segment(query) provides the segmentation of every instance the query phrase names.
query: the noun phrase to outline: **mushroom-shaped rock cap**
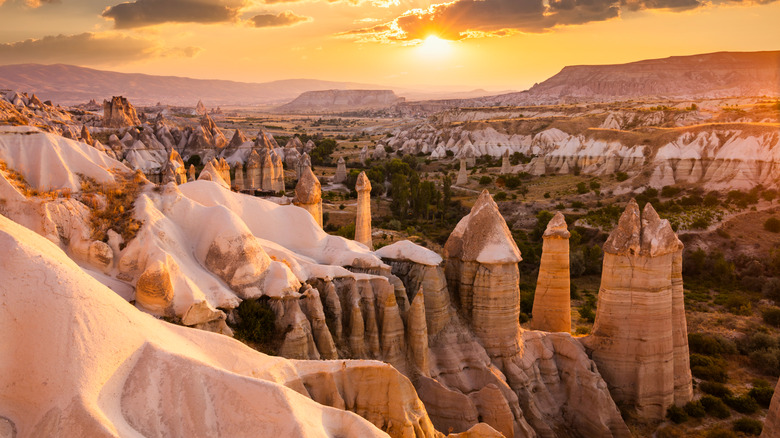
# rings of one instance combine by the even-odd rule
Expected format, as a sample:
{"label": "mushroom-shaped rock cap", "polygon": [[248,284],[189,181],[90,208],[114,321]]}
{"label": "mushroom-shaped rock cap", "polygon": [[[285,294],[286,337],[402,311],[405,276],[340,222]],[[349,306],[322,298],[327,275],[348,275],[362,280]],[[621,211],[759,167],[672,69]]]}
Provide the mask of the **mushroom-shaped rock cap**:
{"label": "mushroom-shaped rock cap", "polygon": [[436,253],[428,249],[418,245],[408,240],[402,240],[389,245],[385,246],[375,251],[375,254],[381,258],[409,261],[429,266],[437,266],[442,262],[442,258]]}
{"label": "mushroom-shaped rock cap", "polygon": [[345,161],[343,155],[341,158],[340,156],[337,162],[337,164],[345,164]]}
{"label": "mushroom-shaped rock cap", "polygon": [[247,166],[248,168],[255,167],[260,167],[261,161],[261,159],[259,155],[256,150],[253,149],[247,161]]}
{"label": "mushroom-shaped rock cap", "polygon": [[612,232],[604,245],[604,252],[619,255],[639,255],[654,257],[676,252],[682,249],[683,245],[672,229],[668,221],[659,217],[652,204],[647,203],[641,215],[636,201],[632,199],[621,216],[617,227]]}
{"label": "mushroom-shaped rock cap", "polygon": [[570,233],[567,228],[567,226],[564,215],[560,212],[556,212],[552,219],[548,223],[543,238],[558,238],[567,239],[570,237]]}
{"label": "mushroom-shaped rock cap", "polygon": [[648,202],[643,209],[642,216],[641,253],[648,256],[654,257],[676,252],[683,249],[683,245],[671,227],[670,223],[665,219],[661,219],[650,202]]}
{"label": "mushroom-shaped rock cap", "polygon": [[312,204],[320,202],[321,198],[321,184],[314,174],[311,169],[307,167],[302,173],[301,177],[297,183],[295,189],[295,202],[303,204]]}
{"label": "mushroom-shaped rock cap", "polygon": [[483,190],[479,197],[468,215],[461,219],[445,244],[444,251],[446,258],[456,258],[462,261],[475,261],[479,263],[490,264],[516,263],[522,260],[521,254],[504,219],[499,211],[498,207],[487,190]]}
{"label": "mushroom-shaped rock cap", "polygon": [[364,171],[358,175],[355,188],[357,192],[370,191],[372,188],[369,178],[366,175]]}

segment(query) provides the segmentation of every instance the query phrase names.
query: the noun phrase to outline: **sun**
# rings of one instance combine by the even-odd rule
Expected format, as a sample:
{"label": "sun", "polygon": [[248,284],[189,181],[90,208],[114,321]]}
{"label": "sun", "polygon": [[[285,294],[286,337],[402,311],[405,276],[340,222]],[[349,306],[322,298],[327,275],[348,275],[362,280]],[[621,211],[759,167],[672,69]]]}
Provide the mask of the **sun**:
{"label": "sun", "polygon": [[451,42],[434,35],[428,35],[418,47],[422,55],[433,57],[440,57],[448,55],[452,49]]}

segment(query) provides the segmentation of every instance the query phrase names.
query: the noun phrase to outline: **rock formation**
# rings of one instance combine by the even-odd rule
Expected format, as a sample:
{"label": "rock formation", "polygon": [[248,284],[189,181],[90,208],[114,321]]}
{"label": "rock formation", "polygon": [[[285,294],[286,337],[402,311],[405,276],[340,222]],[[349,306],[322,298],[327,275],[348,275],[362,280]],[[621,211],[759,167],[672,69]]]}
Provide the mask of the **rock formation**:
{"label": "rock formation", "polygon": [[468,183],[467,165],[465,159],[460,159],[460,165],[458,175],[456,181],[456,185],[462,186]]}
{"label": "rock formation", "polygon": [[306,91],[290,102],[281,106],[277,110],[290,113],[309,113],[338,112],[366,109],[374,109],[388,107],[399,102],[403,102],[404,98],[398,98],[392,90],[322,90],[318,91]]}
{"label": "rock formation", "polygon": [[303,153],[299,159],[296,168],[296,179],[300,179],[303,172],[306,167],[311,168],[311,161],[310,157],[307,153]]}
{"label": "rock formation", "polygon": [[502,156],[502,162],[501,167],[500,174],[505,175],[510,173],[511,171],[511,166],[509,156],[509,149],[507,149]]}
{"label": "rock formation", "polygon": [[172,182],[179,184],[187,183],[187,172],[183,161],[178,153],[175,149],[172,149],[165,164],[162,171],[162,179],[163,185]]}
{"label": "rock formation", "polygon": [[308,167],[304,172],[301,178],[296,185],[293,203],[296,205],[305,209],[312,215],[319,226],[323,227],[321,189],[321,185],[319,181],[313,173]]}
{"label": "rock formation", "polygon": [[583,341],[607,383],[615,400],[636,406],[638,413],[645,418],[662,419],[671,404],[681,405],[691,400],[692,394],[690,369],[688,363],[687,335],[683,303],[679,257],[683,246],[666,220],[661,220],[650,203],[646,204],[641,216],[637,203],[632,200],[622,215],[617,226],[604,245],[604,261],[596,317],[592,335]]}
{"label": "rock formation", "polygon": [[113,128],[119,128],[137,125],[141,123],[133,106],[127,99],[121,96],[113,96],[110,101],[106,100],[103,103],[103,126]]}
{"label": "rock formation", "polygon": [[763,428],[760,438],[780,438],[780,380],[775,389],[763,427]]}
{"label": "rock formation", "polygon": [[80,136],[82,142],[91,145],[95,142],[93,140],[89,130],[86,125],[82,125],[82,128]]}
{"label": "rock formation", "polygon": [[370,195],[372,186],[365,172],[361,172],[357,179],[355,190],[358,194],[355,233],[355,240],[367,246],[369,249],[373,249],[372,238],[371,212]]}
{"label": "rock formation", "polygon": [[271,189],[275,192],[283,192],[285,189],[284,173],[284,169],[282,161],[280,156],[274,152],[271,153],[274,170],[274,176],[272,185]]}
{"label": "rock formation", "polygon": [[519,274],[517,263],[523,260],[509,230],[489,192],[485,189],[477,200],[470,213],[460,221],[445,244],[444,251],[447,282],[458,306],[495,362],[503,356],[516,354],[520,349],[519,343]]}
{"label": "rock formation", "polygon": [[188,182],[195,181],[196,179],[196,169],[195,167],[192,163],[188,169],[187,176],[187,180]]}
{"label": "rock formation", "polygon": [[206,107],[201,100],[199,100],[196,105],[195,109],[195,113],[199,115],[203,116],[207,115],[208,112]]}
{"label": "rock formation", "polygon": [[235,166],[234,171],[233,186],[236,190],[241,191],[245,189],[245,186],[243,172],[243,166],[240,162]]}
{"label": "rock formation", "polygon": [[569,258],[569,234],[563,214],[558,211],[548,224],[543,237],[543,248],[532,312],[531,329],[552,332],[571,332],[570,281]]}
{"label": "rock formation", "polygon": [[337,168],[333,180],[334,183],[343,183],[347,178],[347,172],[346,165],[345,161],[343,157],[339,157],[337,164]]}
{"label": "rock formation", "polygon": [[272,158],[269,154],[265,154],[263,158],[261,169],[261,190],[266,191],[273,191],[276,181],[275,170]]}
{"label": "rock formation", "polygon": [[262,162],[260,157],[256,150],[253,149],[247,161],[246,178],[246,189],[253,191],[261,189],[261,168]]}

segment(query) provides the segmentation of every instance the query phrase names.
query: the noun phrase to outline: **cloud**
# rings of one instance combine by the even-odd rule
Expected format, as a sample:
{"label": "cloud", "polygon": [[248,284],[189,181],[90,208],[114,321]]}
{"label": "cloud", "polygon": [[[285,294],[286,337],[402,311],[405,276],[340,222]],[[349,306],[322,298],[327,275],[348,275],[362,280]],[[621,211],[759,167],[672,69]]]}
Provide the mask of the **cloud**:
{"label": "cloud", "polygon": [[300,16],[288,10],[277,14],[271,13],[265,13],[256,15],[250,19],[254,26],[259,28],[266,27],[274,27],[291,26],[299,23],[312,21],[311,17]]}
{"label": "cloud", "polygon": [[61,63],[90,65],[119,64],[152,57],[194,57],[202,50],[195,47],[183,47],[165,48],[159,43],[152,40],[127,36],[111,33],[106,34],[82,33],[83,34],[49,36],[39,39],[30,39],[16,42],[0,44],[0,59],[7,63]]}
{"label": "cloud", "polygon": [[118,29],[134,28],[165,23],[216,23],[236,21],[241,10],[247,6],[247,0],[136,0],[131,2],[121,3],[106,9],[101,16],[114,20],[114,26]]}
{"label": "cloud", "polygon": [[656,9],[679,11],[697,8],[706,4],[708,0],[454,0],[447,3],[433,5],[426,9],[411,9],[388,23],[343,32],[337,35],[357,38],[361,41],[402,41],[411,42],[424,39],[430,35],[452,40],[483,37],[511,35],[520,32],[544,33],[558,26],[575,25],[618,18],[623,10],[633,11]]}

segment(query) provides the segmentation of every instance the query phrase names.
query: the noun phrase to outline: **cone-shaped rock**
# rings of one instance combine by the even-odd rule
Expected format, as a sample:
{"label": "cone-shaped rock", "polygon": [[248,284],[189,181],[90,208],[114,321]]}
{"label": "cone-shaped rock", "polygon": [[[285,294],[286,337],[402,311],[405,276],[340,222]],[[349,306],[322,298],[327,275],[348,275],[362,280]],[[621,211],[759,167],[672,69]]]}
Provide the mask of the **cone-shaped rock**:
{"label": "cone-shaped rock", "polygon": [[688,351],[687,342],[680,339],[686,332],[681,280],[675,278],[675,260],[683,246],[667,221],[660,218],[649,202],[640,215],[637,203],[632,200],[622,215],[617,226],[604,245],[604,262],[593,335],[583,341],[589,350],[616,401],[634,405],[641,417],[662,419],[671,404],[683,404],[692,398],[690,370],[687,366]]}
{"label": "cone-shaped rock", "polygon": [[543,236],[543,248],[532,312],[533,317],[531,323],[531,329],[553,332],[571,332],[570,283],[569,252],[569,239],[570,235],[563,215],[558,211],[549,223]]}
{"label": "cone-shaped rock", "polygon": [[310,157],[307,153],[303,153],[299,159],[296,168],[296,179],[300,179],[303,172],[304,168],[308,167],[311,168],[311,161]]}
{"label": "cone-shaped rock", "polygon": [[407,318],[407,344],[410,350],[412,360],[418,372],[426,377],[430,377],[428,355],[428,340],[423,286],[421,284],[419,290],[412,300],[411,306]]}
{"label": "cone-shaped rock", "polygon": [[244,178],[243,173],[243,167],[240,162],[236,164],[234,171],[233,186],[239,191],[244,190],[245,186]]}
{"label": "cone-shaped rock", "polygon": [[248,141],[247,137],[237,128],[228,145],[228,148],[232,150],[236,149],[244,143]]}
{"label": "cone-shaped rock", "polygon": [[279,192],[284,191],[285,187],[284,178],[284,170],[282,161],[280,156],[274,152],[271,153],[274,170],[274,175],[272,191]]}
{"label": "cone-shaped rock", "polygon": [[86,125],[82,125],[82,128],[80,136],[82,142],[91,145],[93,144],[93,140],[91,136],[90,131],[88,130]]}
{"label": "cone-shaped rock", "polygon": [[266,191],[273,191],[275,179],[275,171],[272,159],[270,154],[266,154],[263,160],[261,170],[262,179],[261,182],[261,190]]}
{"label": "cone-shaped rock", "polygon": [[361,172],[358,177],[355,188],[358,194],[355,240],[366,245],[369,249],[373,249],[372,239],[371,210],[370,200],[371,184],[365,172]]}
{"label": "cone-shaped rock", "polygon": [[188,182],[195,181],[196,179],[196,169],[194,165],[192,164],[191,164],[188,170],[187,177]]}
{"label": "cone-shaped rock", "polygon": [[322,227],[322,212],[321,185],[319,181],[313,173],[311,169],[307,168],[298,182],[295,189],[295,196],[293,202],[294,204],[307,210],[314,218],[320,227]]}
{"label": "cone-shaped rock", "polygon": [[518,285],[519,275],[517,263],[523,259],[507,226],[489,192],[485,190],[480,195],[470,213],[459,222],[445,244],[444,253],[446,261],[445,272],[448,284],[461,312],[471,324],[492,359],[516,355],[520,350],[519,301],[520,297]]}
{"label": "cone-shaped rock", "polygon": [[261,171],[260,167],[262,163],[259,155],[256,150],[252,150],[252,151],[247,161],[246,188],[253,191],[259,189],[261,184]]}

